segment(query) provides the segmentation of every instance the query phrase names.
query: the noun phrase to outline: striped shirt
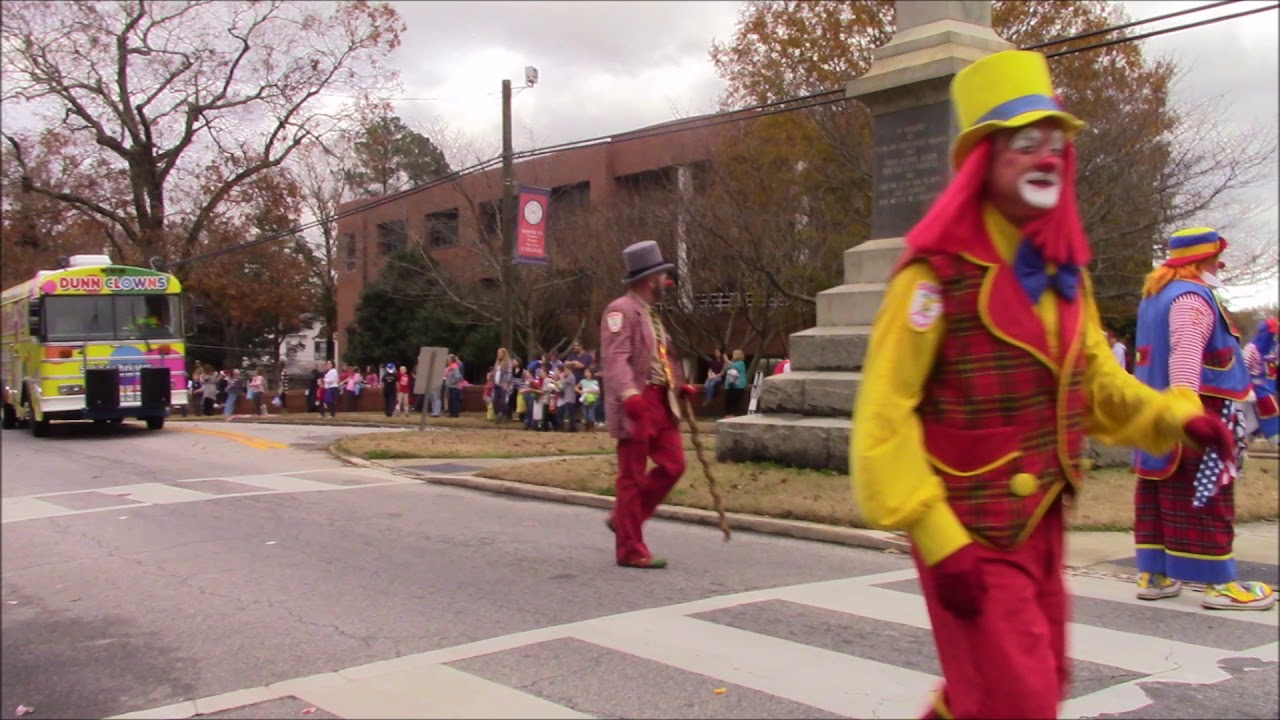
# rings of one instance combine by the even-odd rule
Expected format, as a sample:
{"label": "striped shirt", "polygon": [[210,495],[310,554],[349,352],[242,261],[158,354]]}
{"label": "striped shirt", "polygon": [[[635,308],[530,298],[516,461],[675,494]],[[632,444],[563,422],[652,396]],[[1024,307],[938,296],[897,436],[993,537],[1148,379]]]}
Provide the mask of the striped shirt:
{"label": "striped shirt", "polygon": [[1263,359],[1256,346],[1252,343],[1245,344],[1244,355],[1248,371],[1251,377],[1256,377],[1264,373]]}
{"label": "striped shirt", "polygon": [[1169,378],[1171,387],[1186,387],[1199,392],[1204,358],[1203,354],[1214,328],[1215,311],[1199,294],[1187,293],[1176,298],[1170,306],[1170,339]]}

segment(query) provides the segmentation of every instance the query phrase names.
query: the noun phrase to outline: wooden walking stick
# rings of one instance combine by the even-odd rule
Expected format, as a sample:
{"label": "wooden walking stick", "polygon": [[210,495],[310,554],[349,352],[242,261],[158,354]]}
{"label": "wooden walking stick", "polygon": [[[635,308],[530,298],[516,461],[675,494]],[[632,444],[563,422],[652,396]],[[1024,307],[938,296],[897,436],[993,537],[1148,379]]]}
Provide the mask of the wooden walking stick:
{"label": "wooden walking stick", "polygon": [[724,541],[728,542],[731,537],[731,532],[727,522],[721,497],[717,489],[715,479],[709,462],[705,456],[704,449],[697,426],[691,400],[687,397],[681,397],[681,404],[682,413],[690,428],[693,443],[697,456],[707,480],[715,509],[719,517],[718,525],[724,535]]}

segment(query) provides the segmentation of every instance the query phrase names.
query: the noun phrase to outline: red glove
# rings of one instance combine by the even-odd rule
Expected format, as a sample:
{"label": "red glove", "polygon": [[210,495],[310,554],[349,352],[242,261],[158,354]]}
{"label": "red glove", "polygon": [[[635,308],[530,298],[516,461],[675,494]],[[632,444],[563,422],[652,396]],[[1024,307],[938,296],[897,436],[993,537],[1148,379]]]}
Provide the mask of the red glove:
{"label": "red glove", "polygon": [[962,619],[972,618],[980,614],[982,601],[987,590],[983,577],[979,571],[978,547],[971,542],[933,566],[933,575],[940,603],[947,610]]}
{"label": "red glove", "polygon": [[697,391],[691,384],[683,384],[678,389],[678,397],[693,400],[697,395]]}
{"label": "red glove", "polygon": [[1216,449],[1221,460],[1225,463],[1234,463],[1236,454],[1236,439],[1220,418],[1209,414],[1204,414],[1188,421],[1184,426],[1183,430],[1190,440],[1205,449]]}

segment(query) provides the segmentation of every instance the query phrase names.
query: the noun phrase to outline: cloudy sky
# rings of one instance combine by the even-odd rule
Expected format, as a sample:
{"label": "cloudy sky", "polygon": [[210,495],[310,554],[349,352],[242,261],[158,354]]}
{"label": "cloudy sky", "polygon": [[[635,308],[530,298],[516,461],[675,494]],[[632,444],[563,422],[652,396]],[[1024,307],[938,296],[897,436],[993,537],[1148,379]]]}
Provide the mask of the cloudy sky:
{"label": "cloudy sky", "polygon": [[[539,69],[538,85],[518,91],[513,101],[514,143],[517,150],[610,134],[690,115],[715,111],[722,85],[707,54],[712,42],[732,39],[740,2],[713,2],[393,2],[409,26],[395,63],[402,73],[405,98],[397,102],[398,113],[424,127],[446,128],[442,142],[456,163],[466,164],[498,153],[501,139],[500,86],[504,77],[520,88],[527,64]],[[1177,91],[1181,103],[1220,102],[1227,132],[1262,123],[1271,142],[1276,136],[1278,70],[1277,13],[1272,11],[1143,40],[1148,54],[1175,59],[1184,72]],[[1276,243],[1278,224],[1276,201],[1280,189],[1274,172],[1269,181],[1240,200],[1257,209],[1257,214],[1232,230]],[[1167,28],[1274,3],[1246,1],[1141,27],[1133,32]],[[1133,20],[1209,4],[1207,0],[1188,2],[1119,2]],[[1278,290],[1274,282],[1236,294],[1248,303],[1274,301]],[[1208,223],[1225,223],[1229,218],[1209,218]]]}

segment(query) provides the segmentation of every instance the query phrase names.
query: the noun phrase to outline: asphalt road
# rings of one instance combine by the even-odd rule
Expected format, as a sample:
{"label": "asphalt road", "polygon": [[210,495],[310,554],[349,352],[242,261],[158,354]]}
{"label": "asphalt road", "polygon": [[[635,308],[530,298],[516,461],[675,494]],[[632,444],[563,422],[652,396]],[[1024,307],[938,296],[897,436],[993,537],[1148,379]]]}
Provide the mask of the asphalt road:
{"label": "asphalt road", "polygon": [[[495,496],[343,465],[320,450],[339,435],[367,429],[174,422],[157,433],[132,423],[116,428],[55,424],[49,439],[6,430],[0,452],[3,503],[0,716],[13,718],[16,705],[34,708],[28,718],[105,717],[177,704],[173,716],[256,717],[918,717],[938,672],[909,561],[901,555],[743,533],[723,544],[716,529],[656,521],[648,531],[649,546],[673,563],[666,571],[625,570],[612,564],[612,541],[599,510]],[[1276,614],[1210,615],[1187,597],[1157,605],[1139,604],[1125,583],[1102,577],[1076,579],[1075,681],[1063,717],[1276,717]]]}

